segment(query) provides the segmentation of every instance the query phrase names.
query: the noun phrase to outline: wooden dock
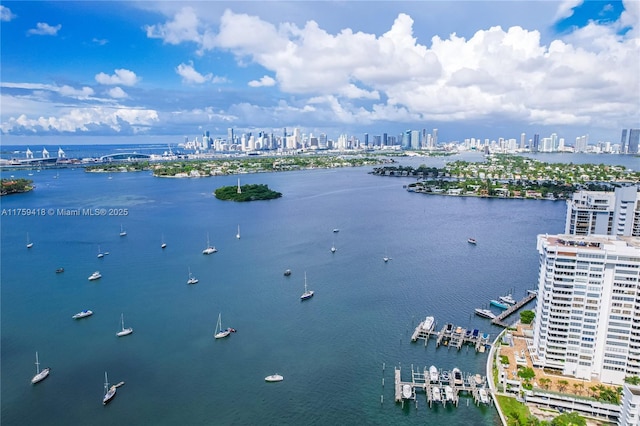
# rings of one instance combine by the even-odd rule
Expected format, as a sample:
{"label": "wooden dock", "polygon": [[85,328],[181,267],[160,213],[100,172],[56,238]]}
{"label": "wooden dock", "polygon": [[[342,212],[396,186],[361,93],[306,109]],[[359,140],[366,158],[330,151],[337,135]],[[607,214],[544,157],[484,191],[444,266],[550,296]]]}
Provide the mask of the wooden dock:
{"label": "wooden dock", "polygon": [[423,327],[424,321],[418,324],[411,337],[411,341],[424,340],[425,347],[431,337],[436,337],[436,347],[444,346],[453,347],[459,350],[465,344],[472,344],[477,352],[483,352],[488,344],[490,346],[489,335],[481,332],[477,329],[468,329],[448,323],[444,325],[440,331],[436,331],[435,327],[427,328]]}
{"label": "wooden dock", "polygon": [[[491,392],[486,377],[476,374],[462,374],[462,380],[454,382],[454,375],[453,371],[439,371],[438,377],[438,381],[431,381],[429,371],[426,367],[422,370],[412,368],[412,374],[411,381],[402,381],[400,367],[395,367],[394,377],[395,403],[403,403],[408,399],[417,399],[417,392],[424,393],[427,401],[430,407],[435,403],[444,405],[451,404],[457,407],[459,400],[459,393],[466,392],[472,396],[477,406],[481,403],[480,393],[480,389],[484,389],[489,395]],[[410,398],[403,398],[402,388],[406,385],[410,386],[412,390]],[[441,394],[439,401],[433,397],[435,388],[439,388],[437,392]],[[446,398],[445,388],[450,387],[452,391],[450,398]]]}
{"label": "wooden dock", "polygon": [[515,304],[510,306],[507,310],[504,311],[493,319],[492,320],[492,324],[500,326],[507,328],[509,325],[502,321],[517,311],[536,297],[536,292],[528,292],[526,296]]}

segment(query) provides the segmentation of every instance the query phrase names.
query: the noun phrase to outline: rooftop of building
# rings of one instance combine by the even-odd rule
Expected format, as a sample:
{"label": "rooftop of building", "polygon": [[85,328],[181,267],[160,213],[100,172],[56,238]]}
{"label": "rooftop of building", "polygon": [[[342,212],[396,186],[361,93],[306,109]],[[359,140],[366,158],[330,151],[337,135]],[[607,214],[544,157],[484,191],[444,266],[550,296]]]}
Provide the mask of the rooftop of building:
{"label": "rooftop of building", "polygon": [[614,250],[616,251],[623,250],[627,248],[634,249],[640,249],[640,237],[619,236],[597,235],[586,235],[588,236],[563,234],[553,235],[546,234],[542,237],[546,241],[546,245],[551,246],[560,246],[577,250],[587,249],[600,250],[604,249],[610,251]]}

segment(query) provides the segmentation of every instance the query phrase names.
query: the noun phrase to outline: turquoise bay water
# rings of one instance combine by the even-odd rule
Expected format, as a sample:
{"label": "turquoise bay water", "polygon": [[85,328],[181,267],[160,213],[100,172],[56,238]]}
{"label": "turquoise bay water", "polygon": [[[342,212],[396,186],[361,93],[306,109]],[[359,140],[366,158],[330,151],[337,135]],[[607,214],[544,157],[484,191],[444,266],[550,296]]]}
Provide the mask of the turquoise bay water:
{"label": "turquoise bay water", "polygon": [[[405,424],[498,425],[494,407],[477,407],[465,397],[458,408],[428,407],[420,394],[417,408],[393,403],[393,367],[402,365],[404,380],[409,378],[411,366],[453,369],[484,374],[486,356],[465,347],[461,351],[409,342],[413,329],[426,315],[434,315],[439,327],[448,322],[496,335],[500,330],[473,314],[473,310],[510,291],[518,298],[537,281],[536,234],[562,232],[566,205],[562,202],[460,198],[412,194],[401,188],[412,179],[377,177],[367,174],[371,167],[243,175],[240,183],[264,183],[285,195],[279,200],[241,204],[217,201],[211,193],[219,186],[236,184],[237,176],[196,179],[159,179],[143,173],[89,174],[80,169],[34,172],[36,191],[2,198],[2,208],[83,208],[128,209],[128,216],[2,216],[1,257],[2,425],[137,424],[170,425],[228,424],[247,425]],[[112,382],[126,381],[106,408],[101,403],[105,370]],[[30,385],[37,350],[42,366],[52,368],[51,376],[37,386]],[[224,326],[238,329],[228,339],[214,340],[213,333],[219,312]],[[116,338],[121,314],[134,331],[130,337]],[[315,297],[301,304],[305,273]],[[208,235],[220,252],[207,257],[202,254]],[[93,309],[94,316],[74,322],[70,316],[83,309]],[[264,377],[277,372],[285,377],[283,383],[264,383]],[[188,268],[200,280],[197,285],[187,286]],[[99,281],[86,280],[95,269],[104,275]],[[417,163],[440,164],[442,159],[419,159]],[[476,247],[465,242],[472,235],[479,241]],[[25,249],[27,232],[35,247]],[[98,260],[98,249],[111,253]],[[294,271],[289,278],[282,275],[287,267]],[[159,248],[163,235],[168,248]],[[119,237],[121,224],[128,236]],[[240,224],[241,240],[234,237]],[[394,259],[383,263],[385,253]],[[65,273],[54,273],[62,265]]]}

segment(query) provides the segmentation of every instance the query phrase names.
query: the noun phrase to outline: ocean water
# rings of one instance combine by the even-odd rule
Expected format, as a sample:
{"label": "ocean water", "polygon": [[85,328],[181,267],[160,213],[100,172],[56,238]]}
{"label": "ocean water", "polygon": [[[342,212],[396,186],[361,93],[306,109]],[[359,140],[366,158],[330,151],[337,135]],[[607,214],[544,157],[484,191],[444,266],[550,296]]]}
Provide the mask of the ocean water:
{"label": "ocean water", "polygon": [[[537,283],[536,234],[563,232],[565,203],[548,201],[476,199],[414,194],[402,188],[413,179],[371,176],[369,167],[241,175],[241,184],[263,183],[284,194],[281,199],[248,203],[221,202],[211,194],[217,187],[236,184],[237,176],[190,179],[160,179],[144,173],[86,174],[82,169],[44,170],[34,173],[35,191],[1,198],[1,210],[44,209],[46,215],[17,216],[5,213],[1,218],[1,421],[3,425],[136,424],[171,425],[254,425],[408,424],[487,425],[500,424],[494,407],[476,407],[470,398],[462,398],[459,407],[429,407],[420,393],[417,406],[394,404],[393,368],[401,365],[405,381],[413,368],[437,367],[484,375],[487,354],[476,354],[470,346],[457,350],[409,342],[413,329],[426,315],[434,315],[439,328],[447,322],[495,335],[501,330],[472,312],[507,292],[519,298]],[[111,383],[126,381],[108,407],[101,405],[105,370]],[[37,350],[42,367],[52,367],[51,376],[37,385],[30,385]],[[48,213],[50,209],[105,209],[107,215],[66,216]],[[221,341],[212,338],[219,313],[224,326],[238,331]],[[133,335],[117,339],[121,312]],[[439,165],[444,159],[401,159],[404,163]],[[315,297],[301,303],[305,275]],[[73,321],[70,316],[86,308],[95,311],[92,317]],[[202,255],[208,236],[219,251],[211,256]],[[266,384],[263,377],[276,373],[284,375],[284,382]],[[86,278],[97,269],[104,275],[98,282]],[[187,286],[188,268],[200,281]],[[27,177],[27,171],[10,171],[17,177]],[[471,235],[479,241],[475,247],[466,242]],[[26,249],[27,232],[34,248]],[[110,254],[97,259],[99,249]],[[128,235],[118,236],[122,225]],[[239,224],[242,239],[235,239]],[[282,276],[288,267],[293,275]]]}

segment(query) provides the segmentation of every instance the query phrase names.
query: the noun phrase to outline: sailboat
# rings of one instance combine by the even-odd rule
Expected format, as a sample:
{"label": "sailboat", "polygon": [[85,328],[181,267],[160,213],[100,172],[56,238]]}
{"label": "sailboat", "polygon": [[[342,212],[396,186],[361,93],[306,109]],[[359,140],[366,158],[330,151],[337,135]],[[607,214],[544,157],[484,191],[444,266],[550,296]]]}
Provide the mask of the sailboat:
{"label": "sailboat", "polygon": [[38,352],[36,352],[36,374],[31,380],[31,384],[35,384],[43,380],[48,376],[50,372],[50,368],[46,368],[41,371],[40,372],[39,366],[40,364],[38,358]]}
{"label": "sailboat", "polygon": [[314,291],[312,290],[308,290],[307,288],[307,284],[306,271],[305,273],[305,277],[304,286],[305,290],[304,292],[300,297],[301,300],[305,300],[310,298],[314,295]]}
{"label": "sailboat", "polygon": [[103,254],[101,250],[99,245],[99,248],[97,256],[99,258],[103,258],[104,256],[104,252]]}
{"label": "sailboat", "polygon": [[216,328],[214,336],[217,339],[226,337],[234,330],[230,328],[228,328],[224,330],[222,330],[221,319],[221,313],[220,313],[217,321]]}
{"label": "sailboat", "polygon": [[164,240],[164,235],[162,235],[161,242],[161,247],[162,249],[166,248],[167,245]]}
{"label": "sailboat", "polygon": [[122,225],[121,226],[120,234],[118,234],[122,237],[127,235],[127,233],[124,229]]}
{"label": "sailboat", "polygon": [[198,283],[199,280],[193,276],[189,267],[189,271],[187,284],[194,284]]}
{"label": "sailboat", "polygon": [[121,331],[119,331],[116,335],[119,337],[125,336],[131,334],[133,331],[133,329],[129,327],[130,328],[125,328],[124,325],[123,314],[121,314]]}
{"label": "sailboat", "polygon": [[236,236],[237,239],[240,239],[240,225],[238,225],[238,230]]}
{"label": "sailboat", "polygon": [[217,249],[214,247],[210,245],[209,236],[208,232],[207,234],[207,246],[203,251],[202,253],[206,255],[208,255],[217,252]]}
{"label": "sailboat", "polygon": [[332,243],[332,246],[330,250],[333,253],[335,253],[337,249],[336,250],[335,243]]}
{"label": "sailboat", "polygon": [[383,260],[385,263],[389,261],[390,260],[392,259],[386,254],[386,250],[385,252],[385,256],[384,254]]}
{"label": "sailboat", "polygon": [[27,242],[26,247],[29,248],[33,247],[33,242],[31,242],[29,238],[29,234],[27,232]]}
{"label": "sailboat", "polygon": [[105,405],[108,403],[115,397],[117,388],[115,385],[109,386],[107,375],[107,373],[105,370],[105,381],[104,388],[103,405]]}

